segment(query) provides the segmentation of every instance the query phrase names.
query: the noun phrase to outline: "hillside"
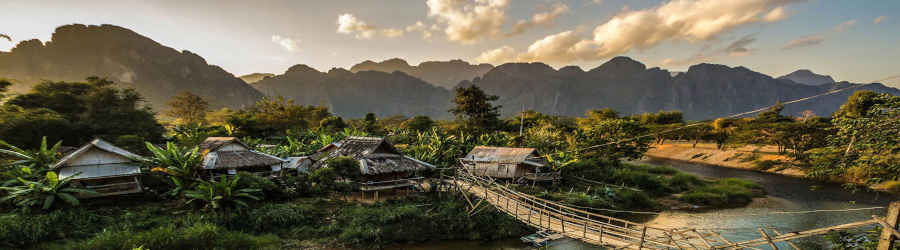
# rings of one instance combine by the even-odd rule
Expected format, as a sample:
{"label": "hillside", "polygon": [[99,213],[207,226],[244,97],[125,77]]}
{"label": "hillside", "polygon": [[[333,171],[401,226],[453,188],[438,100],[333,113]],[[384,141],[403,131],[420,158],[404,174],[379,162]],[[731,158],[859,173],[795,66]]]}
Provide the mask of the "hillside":
{"label": "hillside", "polygon": [[449,89],[453,87],[463,80],[469,80],[482,75],[494,67],[489,64],[483,64],[473,65],[461,60],[441,61],[431,61],[423,62],[416,66],[409,65],[405,60],[396,58],[380,62],[365,61],[350,67],[350,71],[354,73],[371,70],[391,73],[395,71],[400,71],[423,80],[424,81],[433,85]]}
{"label": "hillside", "polygon": [[809,85],[819,85],[832,83],[836,81],[830,76],[826,75],[822,75],[816,74],[809,70],[801,69],[786,75],[778,77],[777,79],[781,79],[788,80],[798,83]]}
{"label": "hillside", "polygon": [[319,105],[322,101],[331,108],[333,113],[343,117],[354,118],[363,117],[367,112],[372,112],[381,117],[400,114],[410,116],[425,114],[434,117],[447,118],[446,110],[450,108],[451,91],[440,87],[435,87],[417,78],[398,71],[391,73],[375,71],[366,71],[354,73],[344,69],[333,69],[327,72],[320,72],[305,65],[295,65],[287,70],[284,74],[264,79],[252,85],[263,93],[272,96],[280,95],[287,99],[293,99],[296,103],[306,105]]}
{"label": "hillside", "polygon": [[267,73],[254,73],[238,77],[245,82],[249,84],[251,84],[259,81],[267,77],[271,77],[276,75],[275,74]]}
{"label": "hillside", "polygon": [[21,42],[9,52],[0,52],[0,77],[14,79],[22,83],[13,86],[12,91],[25,92],[35,83],[44,80],[59,81],[83,81],[87,76],[95,75],[113,80],[120,87],[131,87],[140,92],[149,104],[159,111],[174,95],[186,90],[200,95],[209,100],[213,107],[239,108],[253,103],[261,98],[262,94],[244,82],[218,66],[210,65],[199,55],[186,51],[180,52],[165,46],[125,28],[111,25],[87,25],[74,24],[59,27],[54,32],[51,40],[43,44],[38,40],[29,40]]}

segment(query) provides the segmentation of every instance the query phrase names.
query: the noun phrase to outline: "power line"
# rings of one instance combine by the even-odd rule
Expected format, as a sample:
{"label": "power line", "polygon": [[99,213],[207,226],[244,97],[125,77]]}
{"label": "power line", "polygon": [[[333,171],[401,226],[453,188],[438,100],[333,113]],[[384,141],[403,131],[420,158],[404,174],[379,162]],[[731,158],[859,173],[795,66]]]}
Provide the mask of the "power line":
{"label": "power line", "polygon": [[[659,132],[642,135],[630,138],[602,144],[594,145],[582,148],[543,155],[546,156],[555,155],[589,149],[636,140],[640,138],[653,136],[683,129],[711,122],[718,119],[739,117],[750,114],[761,112],[776,106],[774,105],[758,109],[710,120],[682,126],[677,128],[667,130]],[[900,75],[895,75],[893,76],[866,83],[835,90],[816,95],[781,103],[783,105],[791,104],[808,100],[856,88],[897,78],[900,78]]]}

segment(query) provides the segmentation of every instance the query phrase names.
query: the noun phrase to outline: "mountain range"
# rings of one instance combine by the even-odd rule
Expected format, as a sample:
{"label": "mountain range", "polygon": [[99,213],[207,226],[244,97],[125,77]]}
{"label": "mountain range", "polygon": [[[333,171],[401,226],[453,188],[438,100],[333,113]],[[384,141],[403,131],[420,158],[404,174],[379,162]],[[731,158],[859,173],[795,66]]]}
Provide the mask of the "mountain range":
{"label": "mountain range", "polygon": [[827,115],[839,108],[855,90],[870,90],[900,95],[900,90],[876,83],[862,86],[847,82],[835,82],[829,77],[802,70],[776,78],[744,68],[713,64],[698,64],[681,73],[658,68],[647,68],[644,64],[627,57],[616,57],[597,67],[586,71],[576,66],[555,69],[543,63],[508,63],[494,67],[488,64],[473,65],[461,60],[425,62],[413,67],[400,58],[380,62],[366,61],[347,69],[336,68],[323,72],[299,63],[281,74],[256,73],[239,78],[216,66],[210,65],[201,57],[188,51],[177,51],[127,29],[111,25],[90,26],[75,24],[57,28],[51,40],[45,43],[35,40],[23,41],[9,52],[0,52],[0,77],[18,80],[13,90],[24,92],[34,83],[44,80],[79,81],[90,75],[108,77],[122,87],[131,87],[139,91],[154,108],[159,109],[180,91],[191,91],[204,97],[216,107],[242,108],[266,96],[282,96],[304,105],[328,105],[335,114],[350,118],[361,117],[370,111],[382,117],[399,114],[408,116],[427,115],[437,118],[451,118],[447,112],[456,87],[477,85],[490,94],[501,96],[498,102],[504,117],[513,116],[524,108],[554,115],[581,116],[589,109],[613,108],[624,114],[637,114],[662,110],[682,110],[687,119],[706,119],[726,116],[770,106],[779,101],[788,101],[851,87],[855,89],[786,106],[785,115],[796,115],[809,109],[820,115]]}

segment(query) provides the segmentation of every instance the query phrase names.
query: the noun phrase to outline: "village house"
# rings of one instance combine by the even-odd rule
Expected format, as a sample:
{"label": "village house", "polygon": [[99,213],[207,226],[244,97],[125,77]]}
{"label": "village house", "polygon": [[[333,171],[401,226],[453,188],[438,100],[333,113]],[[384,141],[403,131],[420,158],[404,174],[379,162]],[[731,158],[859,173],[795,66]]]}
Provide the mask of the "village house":
{"label": "village house", "polygon": [[547,181],[555,181],[560,179],[560,172],[551,170],[548,163],[541,157],[539,152],[533,148],[520,148],[498,147],[477,146],[465,157],[460,160],[466,170],[478,176],[486,176],[490,177],[516,180]]}
{"label": "village house", "polygon": [[89,143],[71,152],[52,166],[50,170],[56,172],[60,180],[71,177],[70,186],[93,190],[97,194],[78,194],[82,198],[87,198],[138,193],[143,190],[140,180],[140,156],[120,148],[100,139],[95,139]]}
{"label": "village house", "polygon": [[350,137],[340,143],[333,143],[319,150],[317,162],[312,165],[313,170],[327,166],[324,161],[332,157],[348,157],[359,162],[360,168],[364,181],[360,187],[364,197],[366,191],[374,191],[376,201],[378,197],[378,191],[388,189],[393,190],[397,188],[409,188],[420,185],[423,178],[413,176],[415,171],[434,169],[435,166],[404,155],[388,141],[382,138],[368,137]]}
{"label": "village house", "polygon": [[259,152],[254,150],[249,146],[235,137],[209,137],[199,145],[200,151],[208,151],[205,156],[200,167],[203,175],[208,177],[217,178],[222,175],[234,175],[239,171],[243,171],[265,177],[275,177],[279,176],[283,166],[287,161],[278,157]]}

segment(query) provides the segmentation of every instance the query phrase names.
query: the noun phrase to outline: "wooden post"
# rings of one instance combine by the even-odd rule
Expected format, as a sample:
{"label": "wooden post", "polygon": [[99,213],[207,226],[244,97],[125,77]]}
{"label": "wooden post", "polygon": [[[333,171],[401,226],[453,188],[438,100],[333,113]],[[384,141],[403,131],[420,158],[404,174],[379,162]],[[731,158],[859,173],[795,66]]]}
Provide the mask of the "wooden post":
{"label": "wooden post", "polygon": [[645,238],[647,229],[645,226],[642,231],[642,232],[639,245],[639,250],[643,249],[643,245],[645,241]]}
{"label": "wooden post", "polygon": [[377,190],[376,189],[374,196],[374,201],[377,202],[378,200],[379,195],[379,191]]}
{"label": "wooden post", "polygon": [[[879,242],[877,250],[891,250],[894,246],[894,241],[892,231],[888,228],[884,228],[879,238]],[[897,228],[898,224],[898,214],[900,214],[900,202],[894,202],[890,204],[890,207],[885,221],[893,228]]]}
{"label": "wooden post", "polygon": [[361,195],[362,199],[365,199],[365,191],[361,191]]}
{"label": "wooden post", "polygon": [[759,233],[763,236],[772,248],[774,250],[778,250],[777,246],[774,243],[768,235],[767,235],[763,229],[758,229]]}

